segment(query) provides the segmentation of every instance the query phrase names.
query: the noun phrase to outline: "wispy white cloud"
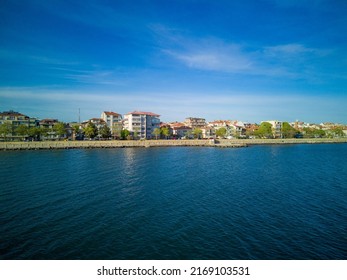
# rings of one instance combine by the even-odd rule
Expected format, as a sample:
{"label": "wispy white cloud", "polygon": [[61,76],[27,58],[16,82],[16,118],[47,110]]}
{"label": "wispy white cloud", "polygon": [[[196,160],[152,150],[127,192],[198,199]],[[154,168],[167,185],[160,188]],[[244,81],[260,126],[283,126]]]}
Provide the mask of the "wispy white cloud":
{"label": "wispy white cloud", "polygon": [[207,70],[217,71],[232,72],[242,72],[252,68],[252,63],[250,59],[245,55],[241,51],[238,45],[232,44],[234,45],[216,46],[208,46],[197,48],[192,47],[188,50],[184,52],[174,51],[169,50],[163,51],[166,53],[176,59],[182,62],[189,67],[198,69]]}
{"label": "wispy white cloud", "polygon": [[122,72],[116,69],[107,68],[98,65],[83,63],[79,61],[62,57],[62,55],[38,55],[28,52],[26,53],[12,50],[0,49],[0,59],[11,61],[13,63],[17,63],[22,66],[27,65],[34,71],[39,71],[43,72],[47,75],[75,83],[76,84],[87,85],[125,85],[127,78],[121,78]]}
{"label": "wispy white cloud", "polygon": [[306,79],[312,81],[322,76],[323,68],[321,63],[330,63],[325,58],[333,54],[334,50],[315,48],[296,42],[285,44],[258,46],[254,46],[232,42],[216,38],[192,38],[180,31],[156,25],[150,27],[155,35],[158,37],[158,42],[164,54],[189,68],[200,70],[238,74],[264,76],[277,78],[281,77],[289,79]]}

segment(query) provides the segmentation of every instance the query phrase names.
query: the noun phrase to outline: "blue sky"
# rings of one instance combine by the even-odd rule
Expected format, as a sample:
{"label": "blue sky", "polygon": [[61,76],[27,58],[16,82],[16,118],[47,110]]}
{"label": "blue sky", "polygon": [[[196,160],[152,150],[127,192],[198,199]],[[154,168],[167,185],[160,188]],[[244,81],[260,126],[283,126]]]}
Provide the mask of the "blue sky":
{"label": "blue sky", "polygon": [[2,0],[0,6],[0,111],[13,110],[41,118],[57,118],[63,121],[77,121],[79,107],[82,120],[100,116],[102,111],[114,111],[122,114],[135,110],[151,111],[161,115],[163,121],[180,121],[189,116],[203,117],[208,120],[227,119],[254,122],[273,119],[288,121],[299,120],[318,123],[327,121],[347,123],[347,0],[244,0],[240,1],[196,0],[150,0],[78,1]]}

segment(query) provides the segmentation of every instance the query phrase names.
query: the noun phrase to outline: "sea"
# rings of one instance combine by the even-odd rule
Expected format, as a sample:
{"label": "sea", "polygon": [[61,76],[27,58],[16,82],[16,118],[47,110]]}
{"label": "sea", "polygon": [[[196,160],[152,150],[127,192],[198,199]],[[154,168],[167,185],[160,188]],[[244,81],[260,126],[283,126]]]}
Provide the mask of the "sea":
{"label": "sea", "polygon": [[12,151],[0,151],[0,259],[45,260],[169,260],[325,260],[347,259],[347,144],[297,144],[293,145],[258,145],[242,148],[181,147]]}

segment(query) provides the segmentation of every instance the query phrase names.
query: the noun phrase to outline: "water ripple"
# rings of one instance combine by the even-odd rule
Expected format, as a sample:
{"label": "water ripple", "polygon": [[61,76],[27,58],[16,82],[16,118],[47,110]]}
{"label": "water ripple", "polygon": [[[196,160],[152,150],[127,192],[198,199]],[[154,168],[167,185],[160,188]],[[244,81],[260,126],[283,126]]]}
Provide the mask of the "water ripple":
{"label": "water ripple", "polygon": [[182,148],[124,149],[1,152],[0,165],[1,182],[0,195],[0,235],[4,241],[0,243],[0,259],[345,259],[347,255],[347,204],[347,167],[343,160],[347,157],[347,145],[329,145],[260,146],[243,149]]}

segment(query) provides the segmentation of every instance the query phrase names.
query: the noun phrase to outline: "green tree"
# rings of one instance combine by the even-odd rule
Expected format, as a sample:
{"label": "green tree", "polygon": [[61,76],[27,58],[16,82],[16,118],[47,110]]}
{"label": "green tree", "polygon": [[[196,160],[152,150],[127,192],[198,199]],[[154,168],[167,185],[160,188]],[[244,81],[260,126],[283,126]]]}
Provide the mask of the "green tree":
{"label": "green tree", "polygon": [[99,131],[99,135],[100,134],[102,138],[106,138],[107,139],[111,137],[111,132],[110,128],[106,125],[105,125],[101,127]]}
{"label": "green tree", "polygon": [[18,126],[15,131],[16,131],[16,134],[23,137],[23,138],[28,135],[29,128],[27,128],[29,127],[23,124],[22,124]]}
{"label": "green tree", "polygon": [[282,134],[283,138],[294,138],[294,135],[298,132],[287,122],[283,122],[282,125]]}
{"label": "green tree", "polygon": [[95,124],[91,122],[88,122],[87,126],[83,129],[85,135],[89,138],[95,138],[98,134],[98,130]]}
{"label": "green tree", "polygon": [[113,124],[112,129],[112,133],[114,138],[117,139],[121,138],[122,124],[121,122],[117,122]]}
{"label": "green tree", "polygon": [[66,128],[64,123],[60,122],[56,123],[55,123],[53,127],[53,130],[59,138],[64,137],[66,134]]}
{"label": "green tree", "polygon": [[12,137],[12,129],[13,131],[12,124],[10,122],[6,122],[0,125],[0,136],[2,136],[6,142],[8,136],[11,135]]}
{"label": "green tree", "polygon": [[190,139],[192,135],[193,135],[191,130],[187,130],[185,133],[185,137],[186,139]]}
{"label": "green tree", "polygon": [[226,128],[222,127],[216,130],[216,136],[223,138],[224,138],[227,132]]}
{"label": "green tree", "polygon": [[162,131],[158,128],[156,128],[154,129],[152,134],[155,135],[155,136],[157,140],[159,135],[160,137],[161,132]]}
{"label": "green tree", "polygon": [[194,137],[194,138],[199,139],[202,137],[202,130],[198,128],[194,128],[196,129],[193,129],[192,133]]}
{"label": "green tree", "polygon": [[326,136],[326,132],[324,130],[315,128],[309,128],[307,127],[303,129],[304,133],[304,136],[307,138],[321,138]]}
{"label": "green tree", "polygon": [[75,124],[71,126],[73,127],[72,128],[74,132],[75,138],[76,139],[80,139],[80,135],[81,131],[80,126],[79,124]]}
{"label": "green tree", "polygon": [[134,140],[137,140],[139,137],[139,131],[136,127],[133,132],[133,136]]}
{"label": "green tree", "polygon": [[340,137],[344,136],[343,128],[339,126],[340,127],[336,127],[331,130],[332,134],[336,137]]}
{"label": "green tree", "polygon": [[272,127],[272,125],[271,124],[267,122],[263,122],[255,132],[255,135],[261,138],[273,138]]}
{"label": "green tree", "polygon": [[123,140],[127,139],[130,134],[129,130],[125,129],[121,130],[121,139]]}
{"label": "green tree", "polygon": [[28,135],[33,138],[33,139],[37,141],[40,140],[41,140],[41,136],[46,133],[46,130],[39,127],[30,127],[28,130]]}
{"label": "green tree", "polygon": [[164,137],[165,135],[166,140],[170,135],[170,129],[167,127],[163,126],[161,129],[161,133]]}

